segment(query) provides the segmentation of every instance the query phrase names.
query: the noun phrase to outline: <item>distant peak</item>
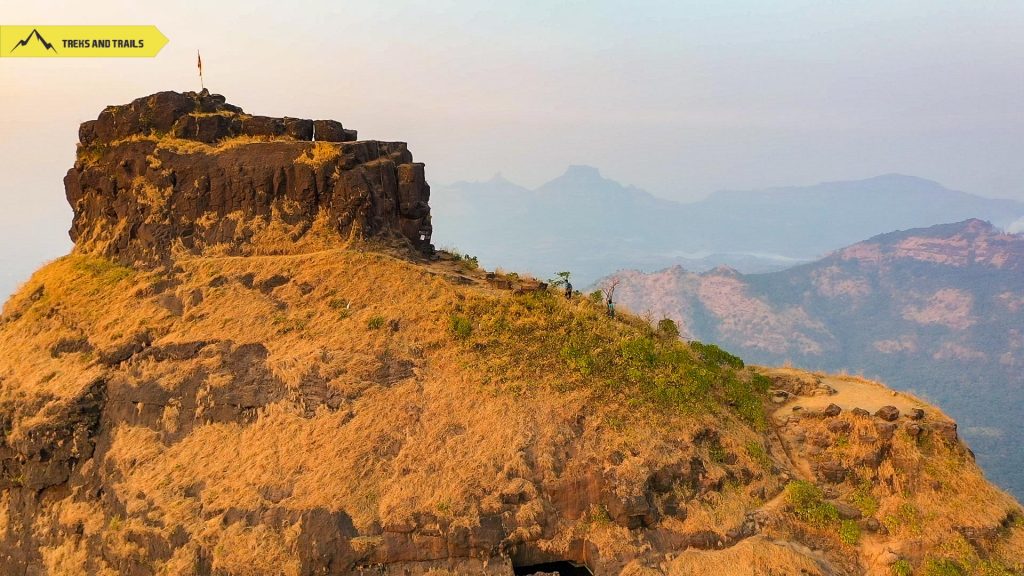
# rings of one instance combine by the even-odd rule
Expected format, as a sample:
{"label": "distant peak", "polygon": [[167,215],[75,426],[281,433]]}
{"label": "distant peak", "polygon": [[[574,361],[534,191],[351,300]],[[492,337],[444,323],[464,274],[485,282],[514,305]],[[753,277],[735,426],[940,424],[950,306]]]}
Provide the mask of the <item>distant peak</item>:
{"label": "distant peak", "polygon": [[950,190],[946,186],[939,182],[931,179],[910,175],[895,173],[890,173],[862,180],[862,182],[875,184],[897,188],[901,190],[932,191],[946,191]]}
{"label": "distant peak", "polygon": [[734,277],[739,277],[743,275],[736,269],[724,264],[720,264],[714,268],[704,273],[703,275],[713,276]]}
{"label": "distant peak", "polygon": [[869,239],[842,249],[838,253],[850,254],[851,249],[855,252],[865,245],[873,245],[894,246],[903,241],[912,238],[926,238],[947,241],[958,237],[968,239],[972,242],[1001,233],[994,225],[987,221],[976,218],[971,218],[963,221],[897,231],[877,235]]}
{"label": "distant peak", "polygon": [[569,165],[562,177],[565,178],[593,180],[602,179],[599,169],[595,167],[586,165]]}
{"label": "distant peak", "polygon": [[912,182],[938,184],[938,182],[926,178],[898,173],[888,173],[865,179],[869,181],[873,180],[877,181],[880,180],[901,182]]}
{"label": "distant peak", "polygon": [[[964,233],[973,234],[990,234],[999,232],[990,222],[976,218],[971,218],[966,220],[954,223],[937,225],[919,230],[921,234],[930,233],[934,235],[951,236]],[[909,232],[915,232],[914,229]]]}
{"label": "distant peak", "polygon": [[990,222],[976,218],[970,218],[960,223],[965,227],[972,228],[994,229],[993,225]]}

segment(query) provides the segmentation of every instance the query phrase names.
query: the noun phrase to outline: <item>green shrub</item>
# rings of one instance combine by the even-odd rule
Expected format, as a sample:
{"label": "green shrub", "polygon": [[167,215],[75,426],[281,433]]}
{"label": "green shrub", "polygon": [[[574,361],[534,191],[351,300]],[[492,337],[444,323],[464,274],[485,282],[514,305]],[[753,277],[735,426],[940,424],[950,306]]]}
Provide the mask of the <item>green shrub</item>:
{"label": "green shrub", "polygon": [[915,534],[920,533],[922,529],[922,525],[919,511],[910,502],[905,502],[896,509],[895,513],[887,515],[884,519],[883,522],[890,531],[895,532],[901,527],[906,529]]}
{"label": "green shrub", "polygon": [[456,314],[451,316],[450,323],[450,329],[452,333],[457,339],[464,340],[471,336],[473,328],[470,319],[462,315]]}
{"label": "green shrub", "polygon": [[328,305],[332,309],[336,310],[340,319],[345,319],[349,317],[351,313],[350,308],[350,303],[347,299],[341,298],[336,298],[329,300]]}
{"label": "green shrub", "polygon": [[741,370],[744,366],[742,359],[723,350],[715,344],[707,344],[697,341],[692,341],[690,346],[707,361],[716,364],[730,367]]}
{"label": "green shrub", "polygon": [[628,339],[622,342],[620,346],[621,356],[628,367],[636,369],[652,368],[656,362],[656,358],[655,345],[651,338],[642,336]]}
{"label": "green shrub", "polygon": [[839,533],[840,539],[845,543],[849,545],[856,545],[859,539],[861,532],[859,525],[854,520],[845,520],[840,523]]}
{"label": "green shrub", "polygon": [[118,515],[113,515],[109,520],[108,525],[108,529],[113,532],[120,531],[124,524],[123,519]]}
{"label": "green shrub", "polygon": [[802,480],[797,480],[789,483],[786,488],[787,499],[794,512],[800,519],[817,527],[823,528],[839,520],[838,510],[830,503],[826,502],[820,489],[812,483]]}
{"label": "green shrub", "polygon": [[98,279],[102,285],[111,285],[119,282],[132,276],[134,271],[131,268],[124,266],[106,258],[89,256],[75,261],[73,267],[77,270],[88,274]]}
{"label": "green shrub", "polygon": [[292,317],[283,313],[275,313],[271,320],[272,324],[278,327],[278,331],[283,334],[303,330],[307,327],[310,317]]}
{"label": "green shrub", "polygon": [[728,403],[743,419],[760,430],[766,429],[767,421],[764,409],[763,397],[768,388],[762,389],[760,375],[752,375],[750,381],[746,382],[738,378],[727,381],[725,389],[725,396]]}
{"label": "green shrub", "polygon": [[[688,411],[729,409],[749,422],[764,423],[764,402],[770,381],[747,370],[737,369],[743,362],[713,346],[703,353],[676,338],[661,338],[648,321],[626,314],[618,321],[608,321],[603,309],[602,293],[591,293],[595,306],[577,306],[567,302],[551,290],[537,290],[500,300],[486,298],[474,299],[452,311],[472,322],[473,345],[471,353],[477,356],[492,382],[507,388],[537,377],[555,390],[564,391],[587,387],[603,394],[615,395],[618,400],[634,407],[652,405],[662,409]],[[719,361],[711,362],[707,356],[713,356]]]}
{"label": "green shrub", "polygon": [[556,276],[548,280],[548,284],[553,287],[558,287],[567,285],[570,282],[571,272],[567,271],[557,272]]}
{"label": "green shrub", "polygon": [[379,329],[383,327],[385,323],[385,318],[379,315],[375,315],[368,320],[367,327],[373,330]]}
{"label": "green shrub", "polygon": [[878,511],[879,505],[877,500],[871,492],[871,483],[866,481],[859,485],[853,496],[853,502],[860,510],[865,517],[873,516]]}
{"label": "green shrub", "polygon": [[571,335],[566,343],[562,348],[560,353],[570,366],[576,370],[583,376],[590,376],[595,372],[597,365],[596,359],[592,353],[594,345],[591,338],[584,332],[578,332]]}
{"label": "green shrub", "polygon": [[477,257],[470,256],[469,254],[462,254],[453,250],[452,255],[454,260],[459,263],[460,267],[466,270],[476,270],[479,266]]}
{"label": "green shrub", "polygon": [[717,438],[715,438],[707,444],[709,458],[713,463],[721,464],[725,462],[727,457],[727,453],[725,449]]}
{"label": "green shrub", "polygon": [[746,450],[751,459],[753,460],[766,470],[770,470],[772,468],[773,464],[772,460],[766,449],[762,443],[751,440],[745,446]]}
{"label": "green shrub", "polygon": [[674,339],[679,338],[680,334],[679,328],[673,320],[669,318],[662,318],[657,325],[657,333],[662,337],[670,339]]}
{"label": "green shrub", "polygon": [[967,573],[959,563],[950,559],[928,559],[923,566],[923,574],[926,576],[966,576]]}
{"label": "green shrub", "polygon": [[969,572],[972,574],[977,574],[980,576],[1019,576],[1021,572],[1015,572],[1000,561],[991,559],[985,559],[971,564]]}
{"label": "green shrub", "polygon": [[893,575],[894,576],[911,576],[912,572],[912,568],[909,562],[905,559],[900,559],[891,565],[890,569]]}
{"label": "green shrub", "polygon": [[588,519],[589,523],[601,526],[606,526],[612,524],[612,518],[606,506],[602,505],[593,505],[590,510]]}

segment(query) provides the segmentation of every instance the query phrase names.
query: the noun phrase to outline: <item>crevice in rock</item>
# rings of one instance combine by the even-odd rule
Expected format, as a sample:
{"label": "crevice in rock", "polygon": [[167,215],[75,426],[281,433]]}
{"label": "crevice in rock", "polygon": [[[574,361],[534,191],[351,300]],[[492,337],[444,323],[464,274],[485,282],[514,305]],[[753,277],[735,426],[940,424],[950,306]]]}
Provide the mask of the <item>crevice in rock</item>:
{"label": "crevice in rock", "polygon": [[561,576],[593,576],[593,572],[584,564],[580,564],[566,560],[520,566],[513,566],[515,576],[550,574],[557,574]]}

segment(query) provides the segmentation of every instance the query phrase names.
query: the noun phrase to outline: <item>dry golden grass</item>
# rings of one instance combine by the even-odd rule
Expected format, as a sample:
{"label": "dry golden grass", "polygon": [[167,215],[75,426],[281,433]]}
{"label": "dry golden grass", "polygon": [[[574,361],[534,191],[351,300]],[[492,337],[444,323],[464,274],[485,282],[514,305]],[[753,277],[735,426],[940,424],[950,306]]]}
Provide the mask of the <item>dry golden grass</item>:
{"label": "dry golden grass", "polygon": [[699,576],[711,574],[725,576],[772,576],[778,574],[793,574],[822,575],[826,574],[817,560],[821,556],[816,556],[812,551],[801,546],[782,542],[776,542],[760,537],[753,537],[725,550],[686,550],[669,560],[663,573],[673,576]]}
{"label": "dry golden grass", "polygon": [[[241,135],[223,139],[213,144],[209,144],[194,140],[178,138],[167,135],[160,137],[155,136],[145,137],[132,137],[142,140],[151,140],[158,143],[158,148],[166,149],[179,154],[212,154],[237,147],[276,141],[294,141],[294,138],[282,136],[275,137],[267,136],[257,136]],[[117,141],[109,145],[114,146],[123,141]]]}
{"label": "dry golden grass", "polygon": [[[100,376],[125,387],[152,380],[168,391],[182,391],[193,374],[206,374],[194,396],[164,405],[148,425],[117,425],[103,463],[87,462],[106,477],[126,517],[111,517],[99,507],[60,501],[49,504],[37,521],[39,531],[51,525],[101,536],[110,558],[142,558],[134,536],[185,530],[191,541],[164,560],[146,559],[158,574],[190,574],[200,547],[213,551],[213,567],[227,574],[297,573],[296,527],[277,529],[221,521],[226,511],[277,508],[299,511],[320,507],[349,514],[358,530],[409,523],[422,516],[442,517],[453,525],[476,526],[481,516],[502,511],[502,496],[601,474],[616,479],[612,488],[621,498],[644,493],[652,470],[697,456],[707,465],[706,482],[723,486],[699,499],[680,491],[686,519],[664,518],[662,527],[674,532],[726,531],[764,503],[754,493],[777,494],[783,483],[764,463],[782,456],[749,449],[766,444],[763,422],[725,404],[731,389],[754,394],[750,372],[712,366],[686,344],[658,340],[641,318],[606,319],[595,303],[490,289],[482,280],[464,287],[448,281],[454,270],[417,264],[374,250],[352,238],[343,250],[325,225],[323,234],[306,234],[309,243],[286,254],[288,231],[264,229],[250,256],[179,257],[176,272],[134,270],[76,253],[41,268],[6,305],[0,329],[0,404],[21,410],[12,425],[11,438],[49,418]],[[900,491],[878,494],[881,516],[909,501],[921,512],[920,538],[931,548],[949,537],[952,525],[991,526],[1014,502],[986,483],[972,463],[900,439],[893,454],[901,466],[877,471]],[[155,346],[200,341],[264,344],[267,370],[285,386],[286,398],[262,408],[251,422],[203,423],[214,391],[243,383],[217,354],[164,362],[137,359],[118,367],[103,367],[97,357],[147,331]],[[665,565],[668,573],[689,574],[690,565],[716,569],[746,561],[796,570],[806,565],[805,552],[757,538],[719,552],[689,552]],[[594,512],[563,524],[537,547],[562,552],[580,538],[621,556],[642,552],[627,532]],[[84,549],[68,542],[44,551],[49,573],[60,574],[81,561]],[[543,503],[535,498],[515,510],[521,537],[538,539]],[[301,397],[313,381],[341,400],[308,413]],[[53,356],[50,351],[59,342],[85,337],[94,349]],[[392,361],[409,362],[413,372],[390,381],[379,374]],[[692,439],[705,428],[719,431],[718,445],[695,445]],[[655,361],[641,365],[627,359],[638,350],[645,359],[647,338]],[[754,471],[746,484],[726,479],[728,470]],[[933,478],[943,482],[942,500],[921,487]],[[370,552],[381,543],[366,536],[353,545]],[[263,282],[278,275],[288,282],[262,291]],[[9,520],[5,501],[0,500],[0,529]],[[480,279],[483,272],[459,270],[456,275]],[[453,319],[462,316],[470,328],[461,333]],[[97,573],[110,568],[97,559],[92,567]],[[196,413],[181,408],[192,403],[202,408]]]}
{"label": "dry golden grass", "polygon": [[[148,330],[155,344],[208,340],[264,343],[269,370],[294,392],[314,374],[348,399],[336,412],[321,407],[313,418],[305,418],[300,407],[289,401],[268,406],[253,423],[201,425],[179,442],[168,444],[162,438],[185,425],[175,404],[164,408],[154,429],[121,425],[115,432],[107,458],[121,479],[115,487],[130,510],[123,524],[142,531],[154,528],[134,525],[137,514],[148,514],[168,528],[184,525],[194,537],[216,549],[225,567],[249,564],[237,541],[266,547],[277,535],[211,530],[206,519],[212,511],[268,505],[260,490],[271,485],[290,494],[279,504],[296,511],[320,506],[349,513],[358,527],[410,521],[416,514],[430,514],[472,527],[479,516],[500,510],[499,493],[517,490],[527,476],[542,480],[586,475],[614,449],[634,455],[622,465],[618,489],[623,495],[640,492],[651,468],[679,457],[673,438],[687,438],[701,428],[722,424],[722,417],[666,411],[641,403],[624,410],[613,403],[596,403],[596,392],[562,359],[511,372],[499,388],[490,376],[505,368],[507,359],[475,354],[472,342],[458,342],[449,331],[452,313],[467,306],[488,308],[514,299],[509,293],[480,287],[458,288],[426,268],[380,253],[338,249],[282,256],[208,257],[180,261],[172,290],[160,292],[166,276],[124,268],[94,257],[72,254],[40,270],[7,305],[0,340],[20,361],[4,360],[5,382],[40,382],[38,386],[3,385],[0,398],[21,405],[68,402],[101,373],[112,379],[154,380],[173,390],[199,359],[166,366],[152,361],[135,362],[130,371],[99,368],[95,356]],[[387,356],[416,363],[415,376],[387,385],[375,380],[374,372]],[[49,352],[59,339],[86,336],[97,350],[52,357]],[[290,279],[268,295],[237,280],[248,274],[256,284],[276,274]],[[737,512],[697,515],[685,527],[709,527]],[[208,377],[207,387],[231,385],[232,374],[215,372]],[[613,324],[616,336],[641,331],[641,322]],[[580,439],[566,431],[581,413],[588,417]],[[745,440],[757,435],[730,416],[724,416]],[[744,498],[720,503],[731,510],[743,508]],[[584,304],[553,303],[575,314]],[[540,511],[524,507],[520,517],[527,522]],[[54,563],[78,551],[54,551]],[[182,302],[180,314],[166,307],[168,300]],[[576,456],[566,463],[564,450],[573,443]],[[135,494],[146,494],[145,505],[134,509]],[[183,496],[195,485],[206,487],[194,497]],[[219,276],[229,280],[212,288],[210,282]],[[190,304],[190,295],[198,291],[202,302]],[[17,424],[23,429],[35,421],[28,417]],[[266,550],[270,557],[289,547]],[[123,546],[125,556],[138,553]]]}
{"label": "dry golden grass", "polygon": [[296,162],[318,168],[340,156],[341,145],[338,143],[333,143],[317,141],[311,147],[306,150],[296,158]]}

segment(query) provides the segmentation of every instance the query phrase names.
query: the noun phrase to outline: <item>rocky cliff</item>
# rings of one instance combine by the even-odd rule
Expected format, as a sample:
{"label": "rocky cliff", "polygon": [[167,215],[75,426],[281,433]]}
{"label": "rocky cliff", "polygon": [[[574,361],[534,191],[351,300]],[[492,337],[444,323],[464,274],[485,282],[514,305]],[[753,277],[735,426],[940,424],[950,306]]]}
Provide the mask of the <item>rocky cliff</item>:
{"label": "rocky cliff", "polygon": [[200,93],[163,92],[104,110],[97,119],[81,125],[78,159],[65,178],[66,194],[75,214],[70,233],[77,250],[111,256],[125,263],[165,261],[174,249],[193,254],[214,251],[231,254],[293,250],[311,231],[350,235],[402,238],[419,251],[430,251],[429,191],[422,164],[414,162],[405,142],[358,141],[356,132],[335,121],[253,116],[205,91]]}
{"label": "rocky cliff", "polygon": [[[413,257],[408,238],[378,221],[377,242],[353,242],[321,214],[337,206],[327,201],[304,233],[269,242],[261,233],[188,240],[173,185],[157,200],[144,199],[146,188],[110,188],[119,205],[131,207],[124,221],[86,207],[102,199],[94,189],[76,212],[77,250],[43,268],[5,305],[0,320],[0,573],[16,575],[152,575],[497,574],[793,574],[1020,573],[1024,534],[1019,503],[984,480],[950,418],[922,401],[857,378],[753,368],[715,346],[682,342],[669,324],[654,329],[635,315],[607,318],[600,300],[563,297],[533,279],[480,270],[474,261],[442,253],[432,260]],[[222,139],[216,148],[178,159],[174,173],[203,178],[200,168],[216,173],[233,144]],[[251,162],[284,146],[311,147],[311,142],[244,142]],[[268,229],[289,223],[273,209],[268,216],[248,214],[238,221]],[[244,178],[224,181],[224,194],[286,202],[274,194],[248,196]],[[120,146],[170,146],[163,135],[128,136]],[[207,211],[194,230],[217,229],[232,212]],[[212,188],[192,198],[208,206]],[[98,124],[85,132],[107,134]]]}

